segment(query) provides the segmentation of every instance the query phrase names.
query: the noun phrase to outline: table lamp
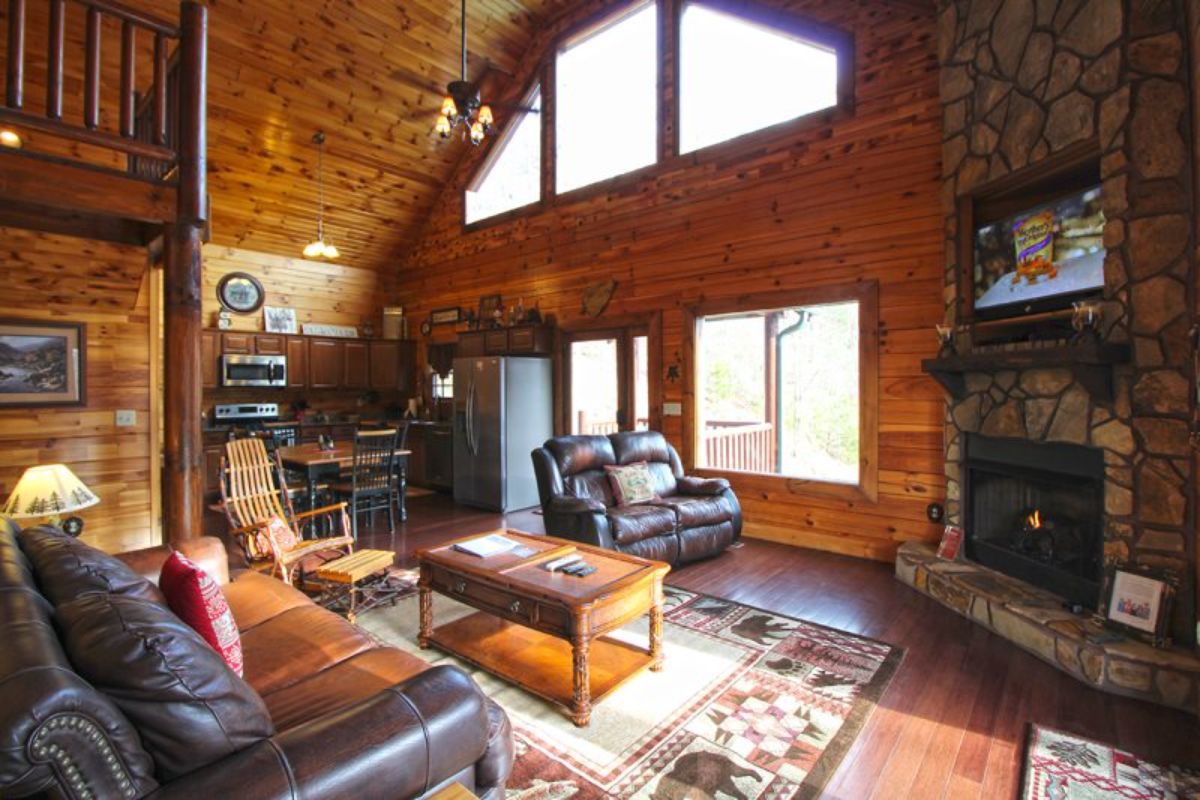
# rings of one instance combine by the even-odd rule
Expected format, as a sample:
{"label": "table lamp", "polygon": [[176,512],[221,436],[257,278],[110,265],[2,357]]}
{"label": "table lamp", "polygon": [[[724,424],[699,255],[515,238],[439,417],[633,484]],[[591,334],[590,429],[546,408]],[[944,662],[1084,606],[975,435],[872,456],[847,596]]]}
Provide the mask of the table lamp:
{"label": "table lamp", "polygon": [[83,531],[83,520],[74,515],[63,521],[61,515],[83,509],[98,504],[99,498],[64,464],[50,464],[31,467],[26,470],[10,495],[4,507],[4,514],[17,519],[48,517],[52,524],[59,525],[68,535],[77,536]]}

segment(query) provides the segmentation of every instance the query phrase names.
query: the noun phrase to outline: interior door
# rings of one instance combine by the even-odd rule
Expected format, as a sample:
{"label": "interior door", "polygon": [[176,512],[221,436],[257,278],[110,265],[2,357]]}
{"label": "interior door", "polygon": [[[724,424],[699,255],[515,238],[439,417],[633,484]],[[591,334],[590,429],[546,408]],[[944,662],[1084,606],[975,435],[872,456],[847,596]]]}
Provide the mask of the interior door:
{"label": "interior door", "polygon": [[650,338],[648,325],[631,325],[614,328],[569,332],[564,335],[562,356],[564,369],[563,402],[564,416],[562,429],[572,434],[601,435],[622,431],[649,429],[651,416],[649,355]]}

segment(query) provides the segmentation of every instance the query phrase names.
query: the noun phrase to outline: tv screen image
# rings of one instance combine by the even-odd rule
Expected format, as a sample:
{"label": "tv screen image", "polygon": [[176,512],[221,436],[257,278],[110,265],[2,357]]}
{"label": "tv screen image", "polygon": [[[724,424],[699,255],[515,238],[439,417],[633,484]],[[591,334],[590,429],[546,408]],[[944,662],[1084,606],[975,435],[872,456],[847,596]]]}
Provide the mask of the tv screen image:
{"label": "tv screen image", "polygon": [[1105,252],[1102,239],[1105,220],[1100,203],[1100,186],[1094,186],[1051,203],[1035,207],[977,229],[975,237],[974,308],[984,316],[1015,310],[1023,313],[1067,306],[1074,299],[1099,292],[1103,288]]}

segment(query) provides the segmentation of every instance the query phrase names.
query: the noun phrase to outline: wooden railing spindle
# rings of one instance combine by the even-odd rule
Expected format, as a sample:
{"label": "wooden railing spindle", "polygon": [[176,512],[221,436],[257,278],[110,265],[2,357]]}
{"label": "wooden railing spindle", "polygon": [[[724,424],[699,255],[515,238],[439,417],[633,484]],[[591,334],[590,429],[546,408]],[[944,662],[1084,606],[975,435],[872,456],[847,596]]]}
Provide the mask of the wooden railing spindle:
{"label": "wooden railing spindle", "polygon": [[155,35],[154,46],[153,111],[153,132],[152,139],[155,144],[161,146],[166,144],[167,132],[167,90],[168,56],[166,38],[159,32]]}
{"label": "wooden railing spindle", "polygon": [[87,13],[85,69],[84,126],[90,130],[95,130],[99,127],[101,67],[101,30],[102,16],[99,10],[94,7],[89,7]]}
{"label": "wooden railing spindle", "polygon": [[66,15],[65,0],[49,0],[49,22],[47,60],[46,117],[60,121],[62,114],[65,19]]}
{"label": "wooden railing spindle", "polygon": [[8,19],[8,34],[6,92],[6,104],[8,108],[21,109],[23,104],[24,53],[25,31],[25,0],[9,0]]}
{"label": "wooden railing spindle", "polygon": [[126,20],[122,24],[121,53],[120,110],[120,134],[130,138],[135,135],[136,117],[136,91],[135,68],[136,46],[136,29],[130,21]]}

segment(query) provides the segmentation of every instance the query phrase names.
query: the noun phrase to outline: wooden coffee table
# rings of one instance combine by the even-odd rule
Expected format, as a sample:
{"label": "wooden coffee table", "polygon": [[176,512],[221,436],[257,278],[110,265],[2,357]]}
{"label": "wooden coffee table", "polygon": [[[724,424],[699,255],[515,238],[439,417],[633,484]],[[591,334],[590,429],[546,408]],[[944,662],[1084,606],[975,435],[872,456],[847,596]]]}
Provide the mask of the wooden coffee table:
{"label": "wooden coffee table", "polygon": [[[564,540],[509,530],[494,531],[534,550],[534,554],[521,557],[508,553],[482,558],[453,549],[454,542],[415,553],[420,567],[420,647],[434,645],[567,710],[575,725],[583,727],[589,722],[592,706],[643,669],[659,670],[662,666],[663,579],[670,569],[669,565]],[[435,591],[480,611],[433,629],[432,623],[432,595]],[[546,571],[541,564],[576,551],[598,570],[584,579]],[[648,613],[650,617],[648,648],[644,649],[605,635]],[[468,541],[487,534],[478,534],[455,541]]]}

